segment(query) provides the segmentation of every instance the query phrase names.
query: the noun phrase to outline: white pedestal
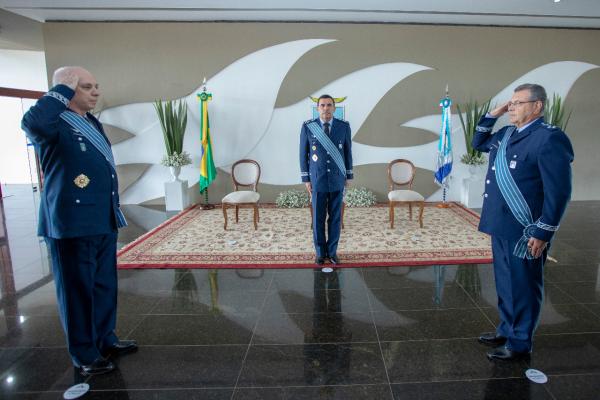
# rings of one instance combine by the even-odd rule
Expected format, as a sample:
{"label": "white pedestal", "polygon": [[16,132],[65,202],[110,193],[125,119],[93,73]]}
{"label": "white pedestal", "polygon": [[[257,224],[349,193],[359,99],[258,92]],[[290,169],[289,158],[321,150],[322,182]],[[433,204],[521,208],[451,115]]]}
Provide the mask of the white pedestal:
{"label": "white pedestal", "polygon": [[481,208],[483,203],[483,194],[485,190],[485,184],[483,178],[475,177],[471,177],[462,180],[461,195],[461,203],[469,208]]}
{"label": "white pedestal", "polygon": [[186,208],[190,205],[187,188],[188,188],[188,183],[186,179],[185,181],[175,180],[177,181],[165,182],[165,203],[167,211],[180,211]]}

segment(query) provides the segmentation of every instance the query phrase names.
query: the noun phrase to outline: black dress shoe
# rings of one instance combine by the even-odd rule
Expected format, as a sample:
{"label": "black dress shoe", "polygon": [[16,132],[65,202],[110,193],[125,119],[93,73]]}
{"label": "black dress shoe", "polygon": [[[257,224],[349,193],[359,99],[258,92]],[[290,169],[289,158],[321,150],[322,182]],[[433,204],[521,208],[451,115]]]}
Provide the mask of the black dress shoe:
{"label": "black dress shoe", "polygon": [[138,349],[137,341],[133,340],[120,340],[115,343],[106,350],[107,356],[120,356],[131,353],[136,352]]}
{"label": "black dress shoe", "polygon": [[115,364],[104,358],[100,357],[90,364],[86,365],[80,365],[80,373],[85,376],[96,375],[108,373],[114,371],[116,367]]}
{"label": "black dress shoe", "polygon": [[481,334],[481,335],[478,339],[479,342],[485,345],[496,347],[504,345],[506,343],[507,339],[506,337],[499,336],[494,332],[489,332]]}
{"label": "black dress shoe", "polygon": [[341,264],[340,263],[340,261],[338,257],[336,256],[338,255],[332,255],[334,256],[329,256],[329,258],[332,264],[337,265]]}
{"label": "black dress shoe", "polygon": [[500,346],[488,352],[487,355],[488,359],[491,361],[495,360],[512,361],[528,358],[530,354],[529,352],[518,352],[510,349],[505,346]]}
{"label": "black dress shoe", "polygon": [[318,255],[315,259],[315,264],[320,265],[324,265],[325,261],[325,258],[324,257],[320,257]]}

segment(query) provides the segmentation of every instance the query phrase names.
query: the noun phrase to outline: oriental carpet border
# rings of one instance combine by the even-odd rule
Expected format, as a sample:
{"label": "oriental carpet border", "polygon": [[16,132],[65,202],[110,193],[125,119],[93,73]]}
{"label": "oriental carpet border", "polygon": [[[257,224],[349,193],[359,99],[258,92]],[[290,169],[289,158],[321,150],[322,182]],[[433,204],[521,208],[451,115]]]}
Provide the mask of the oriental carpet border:
{"label": "oriental carpet border", "polygon": [[[240,210],[239,224],[234,222],[233,210],[229,214],[228,231],[223,231],[223,217],[221,209],[203,210],[197,204],[181,212],[122,248],[118,253],[118,267],[122,269],[153,268],[315,268],[310,213],[308,209],[279,209],[270,204],[261,204],[258,231],[253,228],[251,210]],[[389,227],[388,209],[386,204],[365,208],[346,208],[345,227],[342,231],[338,253],[342,263],[339,267],[399,266],[491,263],[490,237],[477,231],[479,215],[457,203],[449,203],[449,208],[438,208],[435,203],[426,203],[423,229],[419,228],[416,216],[417,208],[413,209],[413,219],[409,220],[407,207],[396,207],[395,229]]]}

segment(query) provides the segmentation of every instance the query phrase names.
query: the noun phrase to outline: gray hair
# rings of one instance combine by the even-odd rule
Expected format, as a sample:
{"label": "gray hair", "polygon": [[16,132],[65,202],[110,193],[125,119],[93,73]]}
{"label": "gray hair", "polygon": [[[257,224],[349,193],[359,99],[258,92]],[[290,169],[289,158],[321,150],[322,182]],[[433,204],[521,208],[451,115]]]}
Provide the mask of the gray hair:
{"label": "gray hair", "polygon": [[82,68],[83,67],[73,66],[64,66],[55,70],[53,74],[52,81],[52,85],[54,86],[62,82],[65,76],[66,76],[74,71]]}
{"label": "gray hair", "polygon": [[514,92],[520,92],[518,91],[528,90],[530,94],[530,101],[542,101],[542,111],[544,110],[546,103],[547,99],[547,95],[546,91],[543,86],[537,84],[533,84],[525,83],[527,84],[522,84],[518,86],[514,89]]}

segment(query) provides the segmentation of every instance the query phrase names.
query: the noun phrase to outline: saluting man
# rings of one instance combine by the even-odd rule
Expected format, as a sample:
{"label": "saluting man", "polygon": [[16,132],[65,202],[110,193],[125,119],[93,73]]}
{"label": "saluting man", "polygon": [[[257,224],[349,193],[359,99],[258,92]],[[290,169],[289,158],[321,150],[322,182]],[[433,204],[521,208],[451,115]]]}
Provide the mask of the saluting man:
{"label": "saluting man", "polygon": [[[300,136],[300,164],[301,178],[312,197],[313,219],[313,238],[316,254],[315,263],[322,266],[328,258],[332,264],[340,264],[337,251],[341,227],[341,214],[344,192],[348,180],[353,179],[351,146],[352,142],[350,126],[348,122],[333,118],[335,110],[335,100],[329,95],[324,94],[319,97],[317,104],[319,118],[307,121],[303,123]],[[325,223],[327,217],[327,237],[325,233]]]}
{"label": "saluting man", "polygon": [[53,73],[53,87],[23,116],[22,127],[33,144],[40,160],[44,181],[41,197],[38,235],[44,237],[50,251],[60,317],[66,335],[68,347],[73,363],[84,376],[114,371],[115,365],[108,357],[138,350],[134,340],[119,340],[115,334],[117,295],[117,280],[116,261],[117,229],[127,225],[119,204],[117,176],[111,146],[100,123],[89,111],[94,108],[100,94],[98,83],[90,72],[80,67],[61,67]]}
{"label": "saluting man", "polygon": [[[544,122],[543,115],[547,96],[544,88],[536,84],[522,84],[515,89],[511,100],[488,113],[478,123],[472,143],[474,148],[483,152],[489,152],[489,163],[479,230],[491,235],[495,278],[500,322],[495,332],[482,334],[479,339],[481,343],[496,347],[487,354],[489,359],[515,360],[531,354],[533,335],[539,320],[543,298],[543,267],[551,240],[557,230],[571,196],[571,165],[574,155],[570,140],[563,131]],[[494,134],[492,132],[496,119],[509,112],[511,125],[502,128]]]}

